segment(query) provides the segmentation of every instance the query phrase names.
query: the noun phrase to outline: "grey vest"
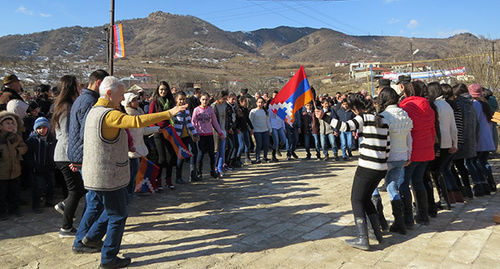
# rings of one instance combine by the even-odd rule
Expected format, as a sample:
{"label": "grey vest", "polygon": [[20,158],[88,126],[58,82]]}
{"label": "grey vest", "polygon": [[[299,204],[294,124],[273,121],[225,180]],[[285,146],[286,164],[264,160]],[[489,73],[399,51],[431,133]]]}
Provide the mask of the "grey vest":
{"label": "grey vest", "polygon": [[118,136],[112,140],[105,139],[102,135],[102,126],[105,116],[114,109],[101,106],[95,106],[88,113],[85,124],[82,172],[82,176],[84,181],[84,185],[86,189],[97,191],[114,191],[126,187],[130,180],[129,169],[128,146],[128,141],[126,132],[121,129]]}

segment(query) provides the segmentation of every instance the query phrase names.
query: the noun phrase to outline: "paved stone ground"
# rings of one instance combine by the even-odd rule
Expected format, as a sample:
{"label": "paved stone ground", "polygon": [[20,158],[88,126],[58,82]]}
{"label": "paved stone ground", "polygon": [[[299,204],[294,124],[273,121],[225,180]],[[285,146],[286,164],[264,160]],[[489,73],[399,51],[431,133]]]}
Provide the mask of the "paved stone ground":
{"label": "paved stone ground", "polygon": [[[491,215],[500,210],[500,200],[497,194],[474,199],[464,204],[457,204],[451,211],[440,211],[436,219],[431,219],[430,226],[417,226],[405,236],[397,234],[386,234],[384,243],[379,245],[372,239],[372,251],[356,250],[345,245],[343,240],[354,235],[354,227],[349,198],[352,179],[357,161],[343,162],[327,162],[312,160],[295,160],[288,162],[283,159],[280,163],[274,164],[251,165],[230,173],[226,178],[179,186],[177,190],[143,196],[132,202],[120,253],[133,259],[130,267],[147,268],[382,268],[500,268],[500,226],[493,223]],[[101,254],[74,255],[71,250],[72,239],[60,239],[57,233],[62,216],[48,207],[43,214],[32,214],[28,208],[23,216],[0,222],[0,268],[97,268]],[[386,219],[392,220],[390,204],[387,193],[383,192]],[[499,178],[500,159],[493,159],[494,175]]]}

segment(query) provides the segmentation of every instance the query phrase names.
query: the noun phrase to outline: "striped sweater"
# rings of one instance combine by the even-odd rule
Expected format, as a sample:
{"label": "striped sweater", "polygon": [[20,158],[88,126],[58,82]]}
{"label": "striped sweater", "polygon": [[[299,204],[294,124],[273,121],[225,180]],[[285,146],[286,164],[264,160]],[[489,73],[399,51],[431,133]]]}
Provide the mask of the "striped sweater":
{"label": "striped sweater", "polygon": [[195,137],[199,136],[198,135],[191,121],[190,111],[188,110],[183,111],[185,112],[180,112],[173,117],[173,126],[177,134],[182,138],[190,136]]}
{"label": "striped sweater", "polygon": [[375,127],[375,116],[371,114],[364,114],[362,115],[358,115],[353,119],[344,122],[330,117],[326,115],[322,118],[327,122],[329,122],[332,127],[342,132],[348,132],[358,130],[359,138],[359,148],[360,156],[358,165],[362,167],[374,170],[387,170],[387,161],[390,150],[390,144],[389,127],[385,119],[382,128]]}

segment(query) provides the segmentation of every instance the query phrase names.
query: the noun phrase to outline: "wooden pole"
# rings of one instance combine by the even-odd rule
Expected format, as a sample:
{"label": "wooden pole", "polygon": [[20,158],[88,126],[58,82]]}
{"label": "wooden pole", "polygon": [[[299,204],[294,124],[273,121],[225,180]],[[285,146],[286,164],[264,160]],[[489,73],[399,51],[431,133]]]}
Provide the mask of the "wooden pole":
{"label": "wooden pole", "polygon": [[110,23],[108,45],[108,52],[109,50],[108,56],[108,60],[109,74],[113,76],[114,62],[113,64],[114,56],[113,50],[114,48],[114,28],[113,30],[114,22],[114,13],[115,1],[111,0],[110,19]]}

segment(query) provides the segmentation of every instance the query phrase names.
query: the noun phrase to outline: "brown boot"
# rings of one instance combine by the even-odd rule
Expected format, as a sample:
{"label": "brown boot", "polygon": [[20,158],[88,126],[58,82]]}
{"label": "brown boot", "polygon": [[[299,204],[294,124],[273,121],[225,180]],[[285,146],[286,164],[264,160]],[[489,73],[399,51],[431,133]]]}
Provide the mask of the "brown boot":
{"label": "brown boot", "polygon": [[453,191],[454,197],[457,203],[464,203],[465,201],[463,195],[461,191],[455,191],[454,193]]}
{"label": "brown boot", "polygon": [[164,180],[166,180],[166,187],[171,190],[175,190],[175,187],[172,182],[172,178],[170,177],[168,177]]}
{"label": "brown boot", "polygon": [[448,200],[450,204],[455,204],[457,202],[455,198],[454,192],[447,192]]}

